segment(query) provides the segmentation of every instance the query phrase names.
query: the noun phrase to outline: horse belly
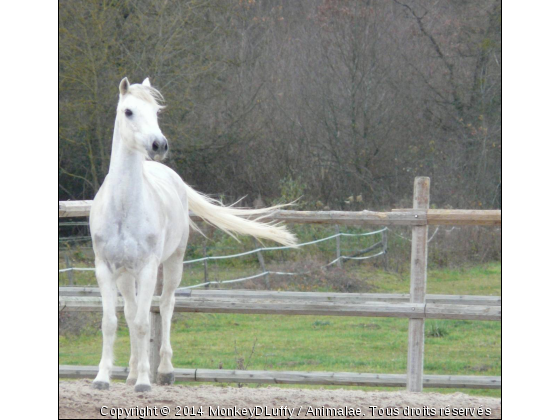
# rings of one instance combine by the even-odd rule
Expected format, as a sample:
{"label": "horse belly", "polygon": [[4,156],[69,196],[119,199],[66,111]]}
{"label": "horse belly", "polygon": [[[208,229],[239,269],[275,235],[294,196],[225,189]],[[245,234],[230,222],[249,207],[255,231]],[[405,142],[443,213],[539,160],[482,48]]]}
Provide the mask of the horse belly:
{"label": "horse belly", "polygon": [[183,225],[175,226],[168,226],[165,233],[165,241],[164,243],[161,261],[165,261],[173,254],[178,250],[182,248],[184,253],[184,248],[186,248],[189,232],[189,227],[187,223]]}

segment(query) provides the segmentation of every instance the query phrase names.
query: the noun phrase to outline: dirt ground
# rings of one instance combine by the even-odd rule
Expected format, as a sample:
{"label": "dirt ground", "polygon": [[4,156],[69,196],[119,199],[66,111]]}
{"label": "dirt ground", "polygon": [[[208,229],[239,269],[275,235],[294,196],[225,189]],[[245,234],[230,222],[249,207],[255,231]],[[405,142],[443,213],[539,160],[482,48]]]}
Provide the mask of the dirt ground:
{"label": "dirt ground", "polygon": [[[59,419],[133,418],[275,418],[387,418],[490,418],[494,419],[501,418],[501,399],[470,396],[462,393],[444,394],[424,392],[419,394],[402,391],[388,392],[370,391],[278,388],[273,386],[254,388],[221,387],[208,385],[204,386],[191,386],[175,385],[170,387],[156,386],[148,393],[134,393],[133,388],[122,383],[112,383],[109,391],[94,390],[91,386],[91,380],[59,381]],[[444,410],[448,408],[449,414]]]}

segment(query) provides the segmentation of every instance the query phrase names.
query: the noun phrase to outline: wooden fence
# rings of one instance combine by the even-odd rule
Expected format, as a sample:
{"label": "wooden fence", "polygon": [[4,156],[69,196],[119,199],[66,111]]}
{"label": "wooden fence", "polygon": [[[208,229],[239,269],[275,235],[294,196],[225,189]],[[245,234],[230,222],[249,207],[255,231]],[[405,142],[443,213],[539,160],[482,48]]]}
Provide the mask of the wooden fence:
{"label": "wooden fence", "polygon": [[[415,179],[413,205],[412,209],[398,209],[391,212],[353,212],[331,211],[325,212],[277,211],[272,219],[292,223],[313,223],[355,225],[412,226],[410,294],[328,293],[196,289],[177,293],[175,311],[182,312],[345,316],[382,317],[403,317],[409,319],[407,374],[375,374],[336,372],[298,372],[196,369],[175,369],[177,380],[212,382],[306,384],[381,386],[406,386],[408,391],[419,392],[425,387],[470,388],[501,388],[501,377],[430,375],[423,375],[424,335],[425,319],[453,319],[501,321],[501,296],[433,295],[426,294],[428,242],[428,225],[501,225],[501,210],[429,210],[429,178],[419,177]],[[102,307],[98,289],[87,287],[60,287],[59,292],[59,307],[66,311],[101,311]],[[161,319],[159,313],[159,296],[155,296],[152,303],[150,363],[153,378],[159,361],[159,348],[161,344]],[[76,217],[89,215],[91,201],[59,202],[59,217]],[[59,376],[68,378],[94,377],[98,367],[78,366],[59,366]],[[127,368],[115,368],[113,374],[117,378],[126,377]],[[119,297],[118,310],[122,311],[123,303]],[[192,219],[201,220],[194,214]]]}

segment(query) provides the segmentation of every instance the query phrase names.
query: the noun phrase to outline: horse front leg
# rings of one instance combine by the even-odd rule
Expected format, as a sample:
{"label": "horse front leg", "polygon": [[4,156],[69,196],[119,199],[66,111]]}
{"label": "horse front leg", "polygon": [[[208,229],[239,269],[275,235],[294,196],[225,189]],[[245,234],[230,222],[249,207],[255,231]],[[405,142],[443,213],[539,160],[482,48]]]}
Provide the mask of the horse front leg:
{"label": "horse front leg", "polygon": [[103,313],[102,324],[103,345],[101,361],[100,361],[98,374],[92,384],[95,389],[108,389],[113,365],[113,349],[117,327],[116,305],[117,301],[117,288],[111,272],[105,263],[100,260],[96,260],[96,275],[102,298]]}
{"label": "horse front leg", "polygon": [[151,391],[151,386],[150,382],[149,351],[150,325],[149,313],[157,279],[157,271],[159,263],[156,258],[152,258],[144,267],[138,275],[137,309],[133,324],[133,328],[136,334],[138,363],[138,375],[135,387],[135,391],[140,392]]}
{"label": "horse front leg", "polygon": [[162,322],[162,345],[160,351],[160,363],[158,367],[158,371],[157,380],[159,384],[166,385],[173,384],[175,379],[173,366],[171,361],[173,354],[170,341],[170,335],[171,321],[174,309],[175,299],[175,291],[180,283],[182,278],[184,249],[183,248],[176,251],[168,260],[163,263],[164,276],[163,283],[163,288],[160,303],[160,311]]}
{"label": "horse front leg", "polygon": [[138,377],[138,341],[134,324],[134,322],[137,312],[136,290],[135,279],[130,273],[124,273],[117,278],[117,285],[124,301],[124,311],[126,320],[129,328],[129,332],[131,349],[131,354],[129,362],[129,373],[126,382],[127,385],[135,385]]}

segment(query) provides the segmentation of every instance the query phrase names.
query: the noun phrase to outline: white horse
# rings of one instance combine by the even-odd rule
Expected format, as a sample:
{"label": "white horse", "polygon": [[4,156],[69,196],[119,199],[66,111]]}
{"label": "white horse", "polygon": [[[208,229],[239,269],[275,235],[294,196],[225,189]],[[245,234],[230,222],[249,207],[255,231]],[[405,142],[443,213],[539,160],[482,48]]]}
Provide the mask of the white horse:
{"label": "white horse", "polygon": [[197,192],[191,188],[170,168],[154,161],[163,159],[168,149],[168,144],[159,127],[157,117],[163,98],[146,78],[142,84],[131,85],[126,77],[119,85],[120,93],[115,124],[109,172],[93,202],[90,217],[90,227],[95,255],[96,276],[102,296],[103,314],[102,326],[103,346],[99,370],[92,386],[97,389],[108,389],[113,363],[113,348],[117,326],[116,306],[118,289],[124,300],[124,310],[130,333],[131,353],[127,383],[135,385],[135,391],[149,391],[151,387],[149,375],[149,313],[156,282],[158,267],[163,264],[163,288],[160,304],[162,323],[162,342],[157,379],[160,384],[174,383],[170,337],[170,324],[175,302],[174,293],[182,278],[183,258],[189,234],[189,226],[198,230],[189,217],[189,208],[206,221],[229,233],[246,234],[292,246],[296,246],[297,240],[285,227],[245,219],[242,217],[269,214],[278,207],[254,210],[225,207],[219,202]]}

